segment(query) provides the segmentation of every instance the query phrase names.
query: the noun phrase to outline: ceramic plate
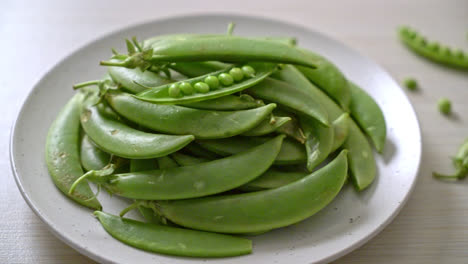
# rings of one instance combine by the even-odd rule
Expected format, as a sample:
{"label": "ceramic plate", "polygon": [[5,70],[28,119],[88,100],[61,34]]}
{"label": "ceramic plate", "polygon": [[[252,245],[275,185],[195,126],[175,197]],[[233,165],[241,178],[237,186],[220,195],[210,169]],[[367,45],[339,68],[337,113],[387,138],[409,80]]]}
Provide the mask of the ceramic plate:
{"label": "ceramic plate", "polygon": [[[421,137],[417,119],[413,109],[401,88],[380,66],[346,46],[310,29],[270,19],[223,14],[219,15],[200,15],[169,18],[127,28],[98,39],[73,53],[50,70],[32,90],[25,102],[13,127],[11,142],[11,163],[18,187],[30,207],[47,225],[56,236],[80,252],[99,262],[108,263],[264,263],[319,263],[331,261],[359,247],[383,229],[398,213],[408,198],[416,181],[421,155]],[[368,190],[358,193],[350,186],[346,186],[332,203],[316,215],[298,224],[253,237],[254,249],[252,254],[240,257],[217,259],[182,258],[145,252],[125,245],[114,239],[104,231],[89,209],[76,205],[59,192],[50,179],[44,160],[44,149],[47,131],[59,111],[72,95],[72,84],[101,77],[106,70],[98,65],[98,61],[109,58],[111,46],[124,50],[124,38],[135,36],[142,39],[161,34],[186,33],[225,33],[227,24],[232,21],[236,23],[235,34],[246,36],[296,36],[301,46],[322,54],[338,65],[348,78],[361,86],[378,102],[384,113],[388,128],[388,138],[383,155],[375,155],[378,168],[378,177]],[[117,197],[110,198],[104,191],[99,197],[106,212],[117,213],[129,202]]]}

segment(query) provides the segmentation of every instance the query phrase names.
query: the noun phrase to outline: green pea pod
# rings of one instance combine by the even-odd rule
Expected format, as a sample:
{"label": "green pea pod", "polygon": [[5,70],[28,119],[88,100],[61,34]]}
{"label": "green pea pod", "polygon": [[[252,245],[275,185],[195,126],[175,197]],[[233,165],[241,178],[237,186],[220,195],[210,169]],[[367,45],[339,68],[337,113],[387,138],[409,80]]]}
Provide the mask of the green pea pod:
{"label": "green pea pod", "polygon": [[84,173],[80,163],[79,144],[80,122],[79,116],[80,112],[80,105],[84,97],[83,93],[78,93],[65,105],[49,129],[46,142],[46,149],[45,158],[49,173],[54,183],[58,188],[62,192],[70,198],[80,204],[90,208],[97,209],[101,208],[99,201],[95,198],[93,193],[87,183],[82,183],[78,185],[73,194],[69,194],[68,192],[73,183]]}
{"label": "green pea pod", "polygon": [[301,179],[307,176],[308,174],[304,172],[285,172],[270,168],[263,174],[254,180],[244,185],[239,187],[238,189],[244,191],[258,191],[267,189],[271,189],[278,188],[296,181]]}
{"label": "green pea pod", "polygon": [[270,118],[266,119],[254,128],[248,131],[243,133],[242,135],[247,136],[259,136],[266,135],[272,133],[276,131],[281,127],[290,121],[291,121],[291,117],[273,117],[274,118]]}
{"label": "green pea pod", "polygon": [[[371,147],[365,136],[352,119],[350,118],[348,136],[343,146],[343,147],[349,150],[348,160],[352,180],[358,190],[364,190],[375,178],[377,170]],[[316,98],[321,102],[329,115],[330,120],[335,120],[341,116],[344,112],[338,105],[312,83],[307,80],[304,75],[293,66],[287,65],[275,76],[280,76],[280,79],[289,83],[300,89],[306,91]],[[357,140],[356,144],[352,144],[353,140]],[[366,155],[362,155],[362,153],[366,153]]]}
{"label": "green pea pod", "polygon": [[168,156],[165,156],[157,159],[158,163],[160,169],[166,169],[178,167],[178,164],[173,159]]}
{"label": "green pea pod", "polygon": [[106,99],[115,111],[128,119],[145,127],[158,131],[174,134],[188,134],[193,135],[197,138],[209,139],[229,137],[243,133],[255,127],[271,114],[276,105],[270,104],[254,109],[235,111],[214,111],[195,109],[174,105],[162,105],[141,101],[128,94],[116,91],[110,91],[106,93]]}
{"label": "green pea pod", "polygon": [[350,82],[351,99],[350,110],[351,115],[356,121],[360,127],[370,138],[378,152],[382,153],[385,144],[386,138],[386,125],[384,116],[380,108],[371,96],[370,96],[362,89],[354,83]]}
{"label": "green pea pod", "polygon": [[255,75],[251,77],[246,75],[246,78],[240,82],[222,86],[208,91],[204,93],[198,92],[182,95],[180,92],[177,97],[170,93],[170,87],[173,85],[179,86],[183,83],[187,83],[193,86],[199,82],[204,83],[204,81],[207,77],[212,76],[216,77],[229,72],[234,66],[229,66],[224,69],[193,78],[180,81],[170,85],[169,84],[155,87],[144,87],[149,89],[144,91],[136,95],[137,98],[142,100],[160,104],[177,104],[194,102],[217,98],[239,92],[255,85],[263,80],[277,68],[276,64],[266,63],[248,63],[247,65],[255,69]]}
{"label": "green pea pod", "polygon": [[300,89],[293,85],[291,85],[286,82],[269,78],[246,91],[255,97],[275,102],[286,107],[309,116],[317,120],[325,126],[329,126],[328,116],[326,110],[318,100],[310,94]]}
{"label": "green pea pod", "polygon": [[137,130],[106,116],[95,106],[88,106],[83,109],[81,116],[81,123],[88,136],[102,149],[107,152],[121,157],[133,159],[145,159],[165,156],[182,148],[191,142],[195,137],[191,135],[175,136],[171,135],[155,134],[148,133]]}
{"label": "green pea pod", "polygon": [[103,151],[96,146],[87,135],[83,135],[81,142],[80,157],[81,163],[83,167],[86,171],[95,170],[99,170],[105,167],[109,163],[111,159],[111,155]]}
{"label": "green pea pod", "polygon": [[203,158],[208,160],[212,160],[217,159],[221,156],[204,148],[200,146],[194,142],[192,142],[192,143],[188,145],[183,149],[186,150],[191,154],[198,158]]}
{"label": "green pea pod", "polygon": [[347,176],[347,169],[346,150],[343,150],[334,160],[322,168],[298,181],[273,189],[263,191],[239,194],[207,197],[175,201],[161,201],[155,202],[159,213],[176,224],[186,227],[200,230],[224,233],[249,233],[263,231],[286,226],[299,222],[315,214],[332,201],[339,192],[344,184]]}
{"label": "green pea pod", "polygon": [[240,96],[232,95],[228,95],[221,97],[192,103],[180,104],[182,106],[199,109],[210,110],[226,111],[235,110],[242,110],[254,108],[264,105],[261,101],[257,100],[246,94]]}
{"label": "green pea pod", "polygon": [[316,68],[317,56],[312,56],[304,51],[283,43],[269,40],[231,36],[222,35],[217,37],[203,38],[179,39],[167,39],[156,42],[151,45],[153,55],[150,61],[154,63],[163,62],[177,62],[182,61],[186,62],[193,61],[211,61],[209,60],[232,62],[259,61],[301,65],[312,68]]}
{"label": "green pea pod", "polygon": [[326,127],[312,119],[307,116],[299,115],[301,127],[304,132],[306,139],[305,143],[305,147],[307,154],[307,168],[309,171],[313,171],[313,169],[326,159],[331,152],[333,144],[334,136],[334,129],[332,126]]}
{"label": "green pea pod", "polygon": [[97,210],[94,214],[108,233],[118,240],[126,244],[144,250],[164,254],[191,257],[226,257],[242,255],[251,253],[252,249],[252,242],[248,239],[226,235],[180,228],[141,222],[108,214]]}
{"label": "green pea pod", "polygon": [[[198,144],[207,149],[220,155],[226,156],[231,155],[242,152],[257,146],[270,139],[267,137],[233,137],[231,138],[220,139],[212,140],[201,140],[197,141]],[[279,165],[298,164],[302,163],[306,161],[306,154],[304,149],[302,145],[288,138],[286,138],[283,143],[283,144],[279,153],[276,157],[274,164]]]}
{"label": "green pea pod", "polygon": [[305,67],[297,67],[310,81],[318,86],[322,90],[326,93],[334,100],[335,100],[344,111],[348,112],[351,99],[351,97],[349,89],[349,85],[345,77],[335,65],[322,56],[319,55],[307,50],[303,50],[303,52],[307,53],[309,56],[314,57],[317,62],[317,69],[312,69]]}
{"label": "green pea pod", "polygon": [[284,135],[280,135],[261,145],[232,156],[191,166],[179,167],[142,172],[127,173],[111,175],[107,177],[93,177],[93,174],[87,179],[101,184],[110,192],[120,196],[133,199],[152,200],[162,200],[183,199],[206,196],[222,192],[236,188],[254,179],[259,176],[269,168],[280,151]]}
{"label": "green pea pod", "polygon": [[409,48],[415,53],[424,57],[432,61],[443,64],[448,66],[453,67],[464,69],[468,69],[468,54],[462,52],[461,50],[457,52],[452,52],[450,48],[446,47],[442,47],[436,42],[428,43],[425,37],[420,35],[415,31],[408,27],[400,27],[398,30],[398,34],[401,41]]}
{"label": "green pea pod", "polygon": [[189,166],[209,161],[209,159],[208,159],[197,157],[192,156],[177,152],[170,155],[180,166]]}
{"label": "green pea pod", "polygon": [[192,78],[208,74],[212,72],[219,71],[223,69],[228,68],[230,64],[214,61],[208,62],[202,61],[200,62],[177,62],[170,64],[170,68],[175,71],[187,77]]}
{"label": "green pea pod", "polygon": [[[148,86],[158,86],[168,84],[172,82],[171,80],[164,78],[157,74],[150,71],[142,71],[138,68],[132,69],[121,67],[108,67],[108,73],[112,79],[115,83],[120,84],[123,89],[133,94],[136,94],[147,89],[141,86],[141,85]],[[141,84],[140,86],[137,83]]]}
{"label": "green pea pod", "polygon": [[351,120],[348,113],[344,113],[341,115],[331,123],[334,131],[334,137],[333,144],[331,149],[331,153],[335,151],[343,145],[348,136],[349,130],[349,123]]}

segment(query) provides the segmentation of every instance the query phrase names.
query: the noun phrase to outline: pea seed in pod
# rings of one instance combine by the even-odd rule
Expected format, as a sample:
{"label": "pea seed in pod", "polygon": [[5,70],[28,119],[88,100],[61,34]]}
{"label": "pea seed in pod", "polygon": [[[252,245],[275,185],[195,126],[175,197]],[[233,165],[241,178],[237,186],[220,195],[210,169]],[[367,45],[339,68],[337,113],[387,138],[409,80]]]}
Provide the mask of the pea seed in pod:
{"label": "pea seed in pod", "polygon": [[205,93],[209,92],[210,88],[207,83],[201,82],[197,82],[194,86],[196,92],[201,93]]}
{"label": "pea seed in pod", "polygon": [[218,88],[219,86],[219,81],[217,77],[215,76],[209,76],[205,78],[204,82],[208,85],[211,90],[214,90]]}
{"label": "pea seed in pod", "polygon": [[179,86],[180,90],[184,93],[182,94],[189,95],[193,94],[193,88],[191,84],[187,82],[183,82],[179,84]]}
{"label": "pea seed in pod", "polygon": [[242,71],[245,77],[253,77],[255,73],[255,69],[252,67],[248,65],[246,65],[242,67]]}
{"label": "pea seed in pod", "polygon": [[234,68],[232,68],[229,72],[229,73],[232,77],[234,80],[235,81],[241,81],[243,79],[244,75],[244,74],[240,68],[236,67]]}
{"label": "pea seed in pod", "polygon": [[178,97],[180,94],[180,89],[179,85],[175,83],[176,84],[171,84],[169,87],[168,92],[171,97]]}
{"label": "pea seed in pod", "polygon": [[220,74],[218,78],[222,85],[227,86],[229,86],[233,84],[234,83],[234,79],[233,78],[230,74],[225,73],[221,73],[223,74]]}

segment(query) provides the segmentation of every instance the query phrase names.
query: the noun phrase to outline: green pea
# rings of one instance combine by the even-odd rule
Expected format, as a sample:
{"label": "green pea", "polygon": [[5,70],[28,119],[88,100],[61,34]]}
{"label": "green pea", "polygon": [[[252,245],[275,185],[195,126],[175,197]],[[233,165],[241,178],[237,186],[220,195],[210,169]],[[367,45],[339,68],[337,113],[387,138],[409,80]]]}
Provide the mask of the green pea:
{"label": "green pea", "polygon": [[209,88],[213,90],[218,88],[219,86],[219,81],[217,77],[215,76],[209,76],[205,78],[204,81],[209,87]]}
{"label": "green pea", "polygon": [[236,68],[232,68],[229,72],[229,73],[235,81],[240,81],[242,80],[244,76],[243,72],[240,68],[234,67]]}
{"label": "green pea", "polygon": [[169,85],[169,87],[168,92],[171,97],[178,97],[180,94],[180,89],[178,84],[176,83]]}
{"label": "green pea", "polygon": [[255,69],[252,67],[248,65],[246,65],[242,67],[242,71],[245,77],[253,77],[255,73]]}
{"label": "green pea", "polygon": [[413,91],[417,89],[418,87],[417,81],[416,80],[411,78],[408,78],[404,80],[404,84],[407,88],[409,90]]}
{"label": "green pea", "polygon": [[234,81],[233,77],[229,74],[225,73],[221,73],[218,78],[222,85],[227,86],[228,86],[232,85]]}
{"label": "green pea", "polygon": [[194,86],[195,91],[201,93],[205,93],[209,92],[210,88],[207,83],[201,82],[197,82]]}
{"label": "green pea", "polygon": [[449,99],[445,98],[440,98],[438,102],[438,108],[441,113],[445,115],[449,115],[451,112],[451,103]]}
{"label": "green pea", "polygon": [[187,82],[183,82],[179,84],[180,89],[181,89],[184,94],[189,95],[193,94],[193,88],[191,84]]}

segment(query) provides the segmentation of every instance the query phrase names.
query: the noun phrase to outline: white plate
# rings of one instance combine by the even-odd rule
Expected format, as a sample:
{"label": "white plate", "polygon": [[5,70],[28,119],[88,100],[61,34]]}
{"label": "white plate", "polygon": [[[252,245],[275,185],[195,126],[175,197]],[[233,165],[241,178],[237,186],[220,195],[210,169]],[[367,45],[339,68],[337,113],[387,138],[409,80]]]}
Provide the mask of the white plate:
{"label": "white plate", "polygon": [[[397,214],[407,200],[416,181],[421,155],[421,137],[416,115],[404,93],[394,80],[378,65],[342,44],[312,30],[282,22],[260,18],[224,14],[220,15],[200,15],[170,18],[131,27],[98,39],[70,55],[49,71],[33,89],[24,104],[13,128],[10,148],[12,169],[22,195],[33,210],[59,238],[80,252],[99,262],[110,263],[214,263],[311,263],[329,262],[359,247],[383,229]],[[350,186],[346,186],[334,201],[322,211],[309,219],[293,226],[276,230],[253,238],[254,246],[253,254],[234,258],[212,259],[182,258],[149,253],[124,245],[107,234],[88,209],[77,205],[61,194],[53,184],[48,174],[44,159],[44,147],[48,128],[61,108],[73,94],[71,87],[74,83],[99,78],[106,70],[98,65],[98,61],[110,57],[110,47],[124,48],[122,39],[136,35],[140,40],[154,35],[174,33],[225,33],[227,24],[232,21],[236,22],[235,34],[251,36],[296,36],[301,46],[323,54],[337,64],[347,77],[367,90],[382,108],[388,125],[388,141],[383,155],[376,155],[379,176],[369,189],[361,193],[355,192]],[[99,198],[107,212],[117,213],[126,205],[127,201],[102,193]]]}

